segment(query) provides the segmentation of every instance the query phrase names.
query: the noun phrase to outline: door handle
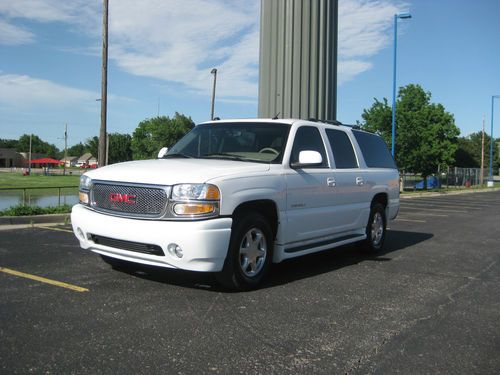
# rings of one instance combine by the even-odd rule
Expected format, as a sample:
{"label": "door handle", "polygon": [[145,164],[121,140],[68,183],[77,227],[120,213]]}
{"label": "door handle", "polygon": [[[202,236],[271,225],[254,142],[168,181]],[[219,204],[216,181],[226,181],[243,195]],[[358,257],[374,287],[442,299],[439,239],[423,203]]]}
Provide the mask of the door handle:
{"label": "door handle", "polygon": [[335,178],[331,177],[330,177],[328,179],[327,177],[326,183],[327,181],[327,186],[331,187],[335,187],[336,185],[336,183]]}
{"label": "door handle", "polygon": [[363,186],[365,182],[364,181],[363,177],[356,177],[356,185],[361,186]]}

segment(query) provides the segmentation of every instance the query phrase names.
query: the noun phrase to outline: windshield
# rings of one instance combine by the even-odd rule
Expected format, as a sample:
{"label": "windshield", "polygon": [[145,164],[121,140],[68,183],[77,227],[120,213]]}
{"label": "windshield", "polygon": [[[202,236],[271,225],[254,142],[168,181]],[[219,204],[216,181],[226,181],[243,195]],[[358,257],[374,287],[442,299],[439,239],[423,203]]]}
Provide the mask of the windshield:
{"label": "windshield", "polygon": [[171,148],[164,158],[209,158],[270,163],[281,163],[290,127],[286,124],[274,123],[256,123],[247,122],[243,123],[215,123],[198,125]]}

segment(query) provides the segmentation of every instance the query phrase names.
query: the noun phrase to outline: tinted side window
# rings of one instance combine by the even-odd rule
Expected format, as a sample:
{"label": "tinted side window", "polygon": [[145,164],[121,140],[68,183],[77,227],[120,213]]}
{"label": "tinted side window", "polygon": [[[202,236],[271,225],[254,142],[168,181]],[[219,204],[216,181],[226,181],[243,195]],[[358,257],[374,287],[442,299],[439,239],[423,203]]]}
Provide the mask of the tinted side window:
{"label": "tinted side window", "polygon": [[379,168],[397,168],[397,167],[384,140],[380,137],[376,135],[362,131],[357,130],[353,130],[353,133],[359,145],[364,157],[366,163],[368,167]]}
{"label": "tinted side window", "polygon": [[319,167],[328,167],[325,148],[319,131],[316,127],[308,126],[303,126],[298,129],[295,137],[290,160],[293,163],[298,161],[300,152],[308,150],[309,151],[316,151],[320,153],[322,157],[323,162]]}
{"label": "tinted side window", "polygon": [[342,131],[338,130],[331,129],[327,129],[326,133],[330,143],[335,161],[336,169],[356,168],[358,167],[357,160],[350,140],[346,133]]}

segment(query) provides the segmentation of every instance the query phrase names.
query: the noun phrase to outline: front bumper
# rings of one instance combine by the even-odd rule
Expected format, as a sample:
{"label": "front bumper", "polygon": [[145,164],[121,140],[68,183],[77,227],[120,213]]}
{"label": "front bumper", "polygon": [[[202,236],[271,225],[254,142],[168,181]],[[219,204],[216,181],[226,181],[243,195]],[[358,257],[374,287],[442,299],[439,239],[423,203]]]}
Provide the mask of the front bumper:
{"label": "front bumper", "polygon": [[[100,254],[115,258],[138,263],[185,270],[208,272],[217,272],[222,270],[227,253],[230,239],[232,218],[221,218],[198,221],[164,221],[142,220],[111,216],[96,212],[78,204],[73,207],[71,215],[73,230],[83,249],[87,249]],[[164,255],[154,255],[107,246],[95,243],[92,239],[91,235],[124,241],[158,246],[162,248]],[[182,250],[183,254],[182,259],[166,250],[171,243],[177,244]]]}

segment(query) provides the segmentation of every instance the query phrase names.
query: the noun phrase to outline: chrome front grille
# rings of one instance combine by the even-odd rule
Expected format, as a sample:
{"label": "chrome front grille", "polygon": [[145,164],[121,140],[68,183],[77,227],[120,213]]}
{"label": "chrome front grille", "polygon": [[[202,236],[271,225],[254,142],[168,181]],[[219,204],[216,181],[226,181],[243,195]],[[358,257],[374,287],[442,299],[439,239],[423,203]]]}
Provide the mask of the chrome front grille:
{"label": "chrome front grille", "polygon": [[137,217],[147,217],[156,218],[160,217],[164,214],[168,201],[168,187],[145,185],[123,184],[95,181],[91,189],[91,205],[94,209],[118,215]]}

